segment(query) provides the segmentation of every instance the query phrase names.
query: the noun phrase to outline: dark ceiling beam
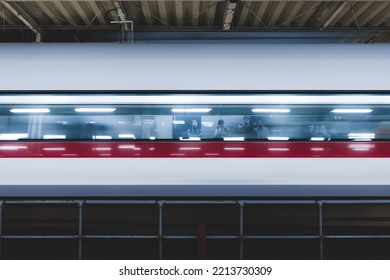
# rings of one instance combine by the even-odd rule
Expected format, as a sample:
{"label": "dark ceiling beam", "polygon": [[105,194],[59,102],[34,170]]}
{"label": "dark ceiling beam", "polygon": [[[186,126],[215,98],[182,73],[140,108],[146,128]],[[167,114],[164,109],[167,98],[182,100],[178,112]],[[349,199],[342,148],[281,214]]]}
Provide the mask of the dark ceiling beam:
{"label": "dark ceiling beam", "polygon": [[[60,0],[10,0],[7,2],[57,2]],[[241,0],[241,2],[281,2],[281,0]],[[121,2],[156,2],[156,0],[121,0]],[[210,2],[210,0],[181,0],[179,1],[186,2]],[[380,0],[382,1],[374,0],[364,0],[364,2],[390,2],[390,0]],[[337,0],[321,0],[321,2],[340,2]],[[297,0],[283,0],[283,2],[297,2]],[[313,0],[299,0],[299,2],[313,2]],[[363,2],[360,0],[350,0],[347,2]],[[76,1],[83,2],[91,2],[91,0],[78,0]],[[212,0],[212,2],[223,2],[226,0]],[[160,1],[173,1],[171,0],[157,0]],[[61,1],[64,2],[71,2],[69,1]]]}
{"label": "dark ceiling beam", "polygon": [[[237,27],[231,32],[222,32],[221,29],[215,26],[201,28],[190,26],[185,27],[173,32],[167,32],[173,30],[166,26],[139,26],[135,35],[136,37],[140,34],[151,34],[158,37],[175,36],[179,37],[184,35],[192,37],[202,36],[209,39],[224,37],[230,37],[233,39],[243,37],[247,39],[268,36],[274,37],[283,36],[289,36],[293,37],[302,35],[303,34],[312,34],[315,36],[327,36],[322,34],[328,34],[336,33],[342,36],[353,35],[357,35],[361,32],[376,33],[386,33],[390,35],[390,28],[370,27],[364,27],[359,30],[348,28],[336,27],[329,28],[323,31],[314,30],[310,27],[306,28],[298,27],[282,27],[276,31],[267,31],[265,28],[261,30],[257,27]],[[117,31],[118,27],[114,25],[80,25],[76,26],[62,25],[42,25],[41,27],[45,30],[96,30],[110,30]],[[1,29],[29,29],[26,25],[6,25],[1,27]],[[211,30],[217,32],[208,32]],[[192,32],[185,33],[190,30]]]}
{"label": "dark ceiling beam", "polygon": [[[384,2],[379,2],[375,5],[373,5],[369,8],[368,12],[369,14],[365,16],[359,22],[359,23],[361,26],[365,26],[367,24],[372,20],[377,17],[379,13],[385,9],[389,4],[390,3]],[[369,25],[371,25],[370,23]]]}
{"label": "dark ceiling beam", "polygon": [[191,18],[190,22],[192,26],[198,26],[199,21],[199,17],[201,14],[200,4],[199,1],[193,1],[192,6],[193,13],[194,17]]}
{"label": "dark ceiling beam", "polygon": [[208,10],[207,15],[207,19],[206,24],[209,26],[213,26],[215,23],[217,16],[216,12],[217,10],[217,4],[215,5],[211,5]]}
{"label": "dark ceiling beam", "polygon": [[151,26],[152,24],[153,26],[153,20],[151,12],[149,7],[149,3],[145,2],[146,1],[141,1],[142,12],[143,12],[146,24]]}
{"label": "dark ceiling beam", "polygon": [[72,16],[71,16],[66,8],[63,3],[66,3],[62,1],[53,1],[53,3],[56,7],[62,14],[65,18],[68,23],[75,26],[75,25],[79,25],[77,23]]}
{"label": "dark ceiling beam", "polygon": [[90,20],[85,11],[77,1],[71,1],[71,6],[72,4],[75,10],[80,16],[84,23],[88,25],[89,23],[90,25]]}
{"label": "dark ceiling beam", "polygon": [[[241,0],[241,2],[297,2],[297,0],[283,0],[284,1],[278,0]],[[390,2],[390,0],[380,0],[382,1],[374,0],[363,0],[365,1],[359,0],[350,0],[347,2]],[[341,1],[333,0],[323,0],[319,1],[315,1],[318,2],[339,2]],[[311,0],[298,0],[300,2],[314,2]],[[145,1],[152,1],[150,0],[142,0]],[[129,1],[133,1],[131,0],[126,0]],[[162,1],[166,1],[168,0],[164,0]],[[51,1],[53,0],[49,0]]]}
{"label": "dark ceiling beam", "polygon": [[99,23],[103,25],[106,24],[106,20],[104,18],[102,11],[103,11],[103,7],[99,9],[99,8],[96,2],[92,1],[89,1],[89,5],[93,11],[99,22]]}
{"label": "dark ceiling beam", "polygon": [[273,13],[273,14],[267,23],[268,26],[271,27],[275,26],[276,24],[277,19],[279,18],[282,13],[283,10],[288,2],[282,1],[277,3],[276,2],[276,7]]}
{"label": "dark ceiling beam", "polygon": [[183,26],[183,20],[184,16],[183,7],[183,3],[181,1],[177,1],[176,3],[175,1],[175,7],[176,25],[179,27]]}
{"label": "dark ceiling beam", "polygon": [[[8,2],[56,2],[60,0],[58,0],[11,0]],[[152,2],[157,2],[157,0],[126,0],[121,0],[121,2],[149,2],[154,1]],[[210,2],[210,0],[181,0],[179,1],[186,2],[195,2],[193,1],[200,2]],[[212,2],[223,2],[226,0],[212,0]],[[83,2],[89,2],[92,0],[78,0],[76,1]],[[159,1],[173,1],[171,0],[158,0]],[[65,2],[72,2],[68,0],[69,1],[62,1]],[[306,1],[310,1],[312,0],[308,0]]]}
{"label": "dark ceiling beam", "polygon": [[42,10],[50,19],[54,24],[59,25],[61,24],[61,19],[60,19],[55,15],[47,4],[46,2],[41,2],[39,6]]}
{"label": "dark ceiling beam", "polygon": [[344,27],[345,26],[349,26],[352,24],[357,26],[359,30],[360,26],[359,17],[374,3],[368,2],[361,2],[359,3],[354,3],[353,6],[350,2],[350,11],[349,15],[350,15],[349,19],[342,23]]}
{"label": "dark ceiling beam", "polygon": [[18,4],[14,2],[9,2],[4,0],[0,0],[1,2],[4,6],[6,8],[13,14],[17,17],[30,29],[35,33],[36,37],[36,41],[37,43],[41,42],[43,34],[43,30],[39,24]]}
{"label": "dark ceiling beam", "polygon": [[372,25],[372,27],[377,27],[384,23],[389,23],[390,21],[390,17],[389,6],[384,9],[384,12],[386,12],[381,14],[383,15],[379,16],[379,15],[373,19],[373,20],[370,25]]}

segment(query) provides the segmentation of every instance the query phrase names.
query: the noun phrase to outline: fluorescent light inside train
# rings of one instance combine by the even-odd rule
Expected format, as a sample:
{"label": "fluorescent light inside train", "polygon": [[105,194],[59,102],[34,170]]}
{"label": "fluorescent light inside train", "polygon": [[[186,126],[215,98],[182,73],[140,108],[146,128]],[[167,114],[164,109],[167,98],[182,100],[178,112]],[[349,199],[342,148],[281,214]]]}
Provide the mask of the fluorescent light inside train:
{"label": "fluorescent light inside train", "polygon": [[9,110],[11,111],[9,112],[14,113],[50,113],[50,109],[46,108],[14,108]]}
{"label": "fluorescent light inside train", "polygon": [[330,112],[335,113],[344,113],[348,114],[365,113],[370,113],[374,110],[370,109],[335,109]]}
{"label": "fluorescent light inside train", "polygon": [[135,139],[135,135],[133,134],[119,134],[118,137],[121,138],[131,139]]}
{"label": "fluorescent light inside train", "polygon": [[191,137],[187,138],[179,137],[179,140],[182,141],[201,141],[201,138],[199,137]]}
{"label": "fluorescent light inside train", "polygon": [[253,111],[251,112],[258,113],[288,113],[292,110],[288,109],[279,109],[273,108],[275,109],[271,108],[256,108],[251,110]]}
{"label": "fluorescent light inside train", "polygon": [[223,140],[226,141],[245,141],[245,138],[243,137],[224,137]]}
{"label": "fluorescent light inside train", "polygon": [[8,134],[0,134],[0,140],[19,140],[17,139],[27,138],[28,136],[28,134],[24,133],[10,133]]}
{"label": "fluorescent light inside train", "polygon": [[323,141],[326,139],[323,137],[311,137],[311,139],[309,140],[314,141]]}
{"label": "fluorescent light inside train", "polygon": [[115,108],[76,108],[74,109],[76,112],[85,113],[110,113],[115,111],[117,109]]}
{"label": "fluorescent light inside train", "polygon": [[43,138],[46,139],[66,139],[66,135],[44,135]]}
{"label": "fluorescent light inside train", "polygon": [[111,136],[105,135],[98,135],[94,136],[94,139],[99,140],[111,140],[112,138]]}
{"label": "fluorescent light inside train", "polygon": [[207,113],[211,111],[213,109],[209,108],[174,108],[170,110],[174,113]]}
{"label": "fluorescent light inside train", "polygon": [[363,140],[371,140],[375,138],[375,133],[349,133],[348,135],[348,139]]}
{"label": "fluorescent light inside train", "polygon": [[289,137],[268,137],[267,139],[271,141],[285,141],[289,140]]}

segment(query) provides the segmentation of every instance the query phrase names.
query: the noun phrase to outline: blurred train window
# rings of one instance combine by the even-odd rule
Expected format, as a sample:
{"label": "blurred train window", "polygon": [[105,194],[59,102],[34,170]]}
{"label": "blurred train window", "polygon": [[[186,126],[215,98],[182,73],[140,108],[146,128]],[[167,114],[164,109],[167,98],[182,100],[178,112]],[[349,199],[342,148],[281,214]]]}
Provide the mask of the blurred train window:
{"label": "blurred train window", "polygon": [[36,137],[33,134],[33,128],[34,130],[32,119],[28,116],[0,116],[0,140],[4,141],[11,140],[26,139]]}
{"label": "blurred train window", "polygon": [[[206,140],[220,140],[227,137],[241,137],[247,140],[255,140],[262,141],[274,137],[292,140],[361,140],[390,139],[390,116],[388,108],[382,105],[359,106],[347,105],[342,107],[338,105],[245,105],[206,105],[186,106],[149,105],[118,105],[108,108],[91,105],[80,108],[76,105],[52,105],[47,107],[45,112],[11,112],[15,106],[8,106],[2,105],[0,109],[0,140],[11,141],[27,139],[44,140],[119,140],[128,141],[132,140],[185,139],[196,137]],[[81,108],[85,111],[75,111]],[[25,105],[25,109],[31,108]]]}
{"label": "blurred train window", "polygon": [[390,204],[346,204],[342,205],[334,204],[325,204],[323,209],[324,229],[324,234],[329,235],[390,235]]}

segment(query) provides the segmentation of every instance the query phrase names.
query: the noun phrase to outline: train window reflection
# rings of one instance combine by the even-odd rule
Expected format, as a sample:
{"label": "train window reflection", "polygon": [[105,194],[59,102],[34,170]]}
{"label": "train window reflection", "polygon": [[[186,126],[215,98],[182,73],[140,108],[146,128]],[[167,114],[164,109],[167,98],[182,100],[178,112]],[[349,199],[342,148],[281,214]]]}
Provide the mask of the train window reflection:
{"label": "train window reflection", "polygon": [[[231,105],[221,105],[183,106],[175,108],[167,105],[139,106],[134,105],[84,106],[74,105],[57,105],[47,106],[44,112],[34,111],[37,107],[13,108],[16,106],[0,106],[0,141],[16,141],[35,140],[50,141],[71,140],[88,141],[92,140],[111,141],[133,141],[180,140],[197,141],[201,140],[214,141],[364,141],[390,140],[390,118],[389,109],[385,106],[374,105],[358,108],[347,107],[337,108],[333,105],[290,105],[282,107],[275,106]],[[16,113],[14,109],[24,109]]]}

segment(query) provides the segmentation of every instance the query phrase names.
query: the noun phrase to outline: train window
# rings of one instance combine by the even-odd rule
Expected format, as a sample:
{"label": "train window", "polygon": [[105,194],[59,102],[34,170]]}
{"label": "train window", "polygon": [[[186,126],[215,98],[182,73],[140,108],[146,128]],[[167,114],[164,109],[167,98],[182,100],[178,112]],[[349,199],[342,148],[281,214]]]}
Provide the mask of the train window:
{"label": "train window", "polygon": [[278,141],[296,140],[313,141],[344,140],[350,141],[390,139],[390,118],[388,107],[381,105],[360,106],[320,105],[240,105],[212,105],[183,106],[173,105],[112,105],[108,106],[96,105],[52,105],[43,107],[13,106],[0,106],[0,140],[8,141],[23,140],[81,140],[85,141],[94,140],[121,140],[125,141],[138,140],[154,141],[159,140],[197,140]]}

